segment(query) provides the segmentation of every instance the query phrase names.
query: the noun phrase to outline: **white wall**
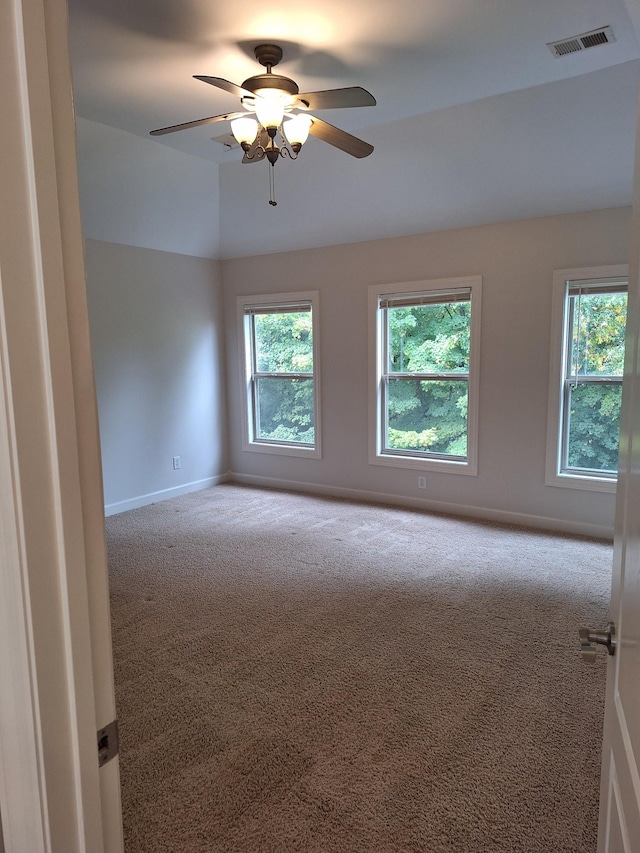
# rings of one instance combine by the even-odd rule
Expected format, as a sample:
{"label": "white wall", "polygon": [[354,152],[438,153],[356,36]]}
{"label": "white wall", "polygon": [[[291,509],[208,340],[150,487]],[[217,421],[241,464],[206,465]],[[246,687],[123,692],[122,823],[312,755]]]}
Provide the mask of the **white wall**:
{"label": "white wall", "polygon": [[[211,484],[227,472],[227,453],[223,331],[218,261],[92,240],[86,240],[87,283],[101,435],[106,512],[116,512]],[[172,457],[180,455],[182,468],[173,470]]]}
{"label": "white wall", "polygon": [[[616,209],[512,222],[391,239],[224,261],[222,266],[230,409],[230,464],[233,474],[248,481],[407,501],[427,506],[604,535],[613,530],[614,495],[550,487],[544,485],[550,344],[552,270],[627,262],[630,208]],[[427,473],[427,492],[417,492],[417,473],[367,464],[367,285],[473,274],[483,275],[483,302],[480,374],[479,476]],[[323,458],[317,461],[242,451],[239,347],[236,324],[236,295],[307,290],[320,290],[320,340],[322,367],[322,402]]]}
{"label": "white wall", "polygon": [[217,257],[219,246],[219,212],[220,208],[218,168],[215,164],[177,151],[150,139],[145,139],[103,124],[77,117],[77,150],[83,230],[85,237],[116,243],[160,250],[199,257]]}

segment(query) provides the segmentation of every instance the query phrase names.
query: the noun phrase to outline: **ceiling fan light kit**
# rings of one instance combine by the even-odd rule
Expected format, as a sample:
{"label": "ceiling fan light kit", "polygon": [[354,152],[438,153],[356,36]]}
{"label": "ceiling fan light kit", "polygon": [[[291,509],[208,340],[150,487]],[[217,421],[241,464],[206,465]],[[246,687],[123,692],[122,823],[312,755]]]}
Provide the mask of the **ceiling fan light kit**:
{"label": "ceiling fan light kit", "polygon": [[[351,87],[301,94],[297,83],[289,78],[271,72],[282,58],[282,48],[273,44],[260,44],[253,50],[257,60],[267,72],[250,77],[239,86],[221,78],[195,75],[195,79],[201,80],[238,96],[245,112],[227,113],[154,130],[150,134],[155,136],[221,121],[230,121],[233,135],[243,149],[243,163],[251,163],[266,159],[273,168],[280,157],[295,159],[310,134],[357,158],[369,156],[373,150],[373,146],[311,115],[308,111],[349,107],[373,106],[377,103],[371,93],[360,87]],[[275,206],[273,174],[270,168],[270,205]],[[255,119],[246,113],[255,113]]]}
{"label": "ceiling fan light kit", "polygon": [[292,147],[297,152],[307,139],[309,134],[312,121],[311,116],[300,114],[286,121],[283,126],[285,136]]}

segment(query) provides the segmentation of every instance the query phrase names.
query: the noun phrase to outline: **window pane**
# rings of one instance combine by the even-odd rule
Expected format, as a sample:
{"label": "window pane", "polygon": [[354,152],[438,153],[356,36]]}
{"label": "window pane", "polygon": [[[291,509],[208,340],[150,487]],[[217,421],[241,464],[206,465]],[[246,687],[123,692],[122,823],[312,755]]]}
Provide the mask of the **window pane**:
{"label": "window pane", "polygon": [[387,449],[434,453],[466,457],[467,444],[468,386],[467,381],[420,381],[412,379],[389,379],[388,384],[388,394]]}
{"label": "window pane", "polygon": [[408,307],[388,308],[389,372],[415,372],[428,373],[451,372],[469,372],[471,303],[467,301]]}
{"label": "window pane", "polygon": [[268,377],[256,378],[256,439],[314,444],[314,379],[295,379]]}
{"label": "window pane", "polygon": [[609,384],[595,384],[591,383],[570,387],[570,406],[567,461],[570,468],[587,469],[605,472],[617,472],[618,458],[619,423],[622,387],[621,383]]}
{"label": "window pane", "polygon": [[569,370],[571,375],[622,375],[624,358],[627,293],[571,296],[570,301],[573,307],[572,340]]}
{"label": "window pane", "polygon": [[254,315],[255,331],[256,367],[258,372],[313,372],[313,343],[311,310],[306,311],[258,314]]}

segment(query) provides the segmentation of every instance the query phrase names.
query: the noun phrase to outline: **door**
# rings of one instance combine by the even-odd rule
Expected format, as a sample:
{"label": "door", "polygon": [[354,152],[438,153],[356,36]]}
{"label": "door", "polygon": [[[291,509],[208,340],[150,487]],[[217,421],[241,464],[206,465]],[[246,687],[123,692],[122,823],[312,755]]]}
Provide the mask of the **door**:
{"label": "door", "polygon": [[97,731],[115,718],[97,416],[89,338],[75,154],[75,136],[65,0],[4,0],[0,5],[0,101],[3,107],[0,168],[0,567],[0,804],[5,850],[35,853],[121,853],[122,839],[117,758],[98,768]]}
{"label": "door", "polygon": [[636,136],[636,155],[629,277],[629,294],[618,488],[617,492],[612,593],[610,616],[615,623],[617,639],[615,655],[608,658],[599,831],[599,853],[629,853],[640,850],[640,495],[640,366],[639,362],[640,310],[640,124]]}

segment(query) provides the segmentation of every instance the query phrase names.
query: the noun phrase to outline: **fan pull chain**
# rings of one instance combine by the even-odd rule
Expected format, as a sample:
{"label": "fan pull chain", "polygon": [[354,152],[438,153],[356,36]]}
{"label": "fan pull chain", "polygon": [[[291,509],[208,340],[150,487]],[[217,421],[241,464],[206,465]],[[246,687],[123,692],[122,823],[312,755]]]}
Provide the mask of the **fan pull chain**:
{"label": "fan pull chain", "polygon": [[270,164],[269,173],[269,181],[270,195],[269,204],[274,207],[277,206],[277,202],[275,199],[275,179],[274,164]]}

